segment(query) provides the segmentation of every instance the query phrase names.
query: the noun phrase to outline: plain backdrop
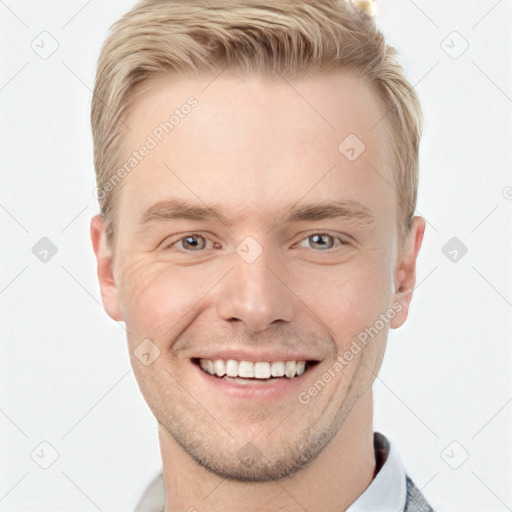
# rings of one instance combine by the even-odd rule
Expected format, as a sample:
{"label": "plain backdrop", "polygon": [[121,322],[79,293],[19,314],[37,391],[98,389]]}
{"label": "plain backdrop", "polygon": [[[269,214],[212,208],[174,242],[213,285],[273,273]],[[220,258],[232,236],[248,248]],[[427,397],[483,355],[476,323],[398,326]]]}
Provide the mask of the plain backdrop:
{"label": "plain backdrop", "polygon": [[[0,69],[0,166],[2,177],[0,212],[2,235],[0,286],[1,356],[0,433],[0,511],[131,510],[145,486],[161,467],[155,420],[142,399],[129,364],[124,328],[107,317],[101,305],[89,232],[89,218],[100,210],[95,199],[89,112],[96,60],[109,26],[134,4],[129,0],[66,0],[30,1],[0,0],[0,35],[2,58]],[[418,264],[418,282],[409,318],[404,327],[391,333],[383,367],[375,385],[375,429],[386,434],[398,447],[407,471],[438,511],[512,511],[512,359],[511,354],[512,268],[512,2],[508,0],[380,0],[378,22],[391,44],[399,50],[404,67],[422,102],[426,122],[421,148],[420,188],[417,212],[427,219],[427,229]]]}

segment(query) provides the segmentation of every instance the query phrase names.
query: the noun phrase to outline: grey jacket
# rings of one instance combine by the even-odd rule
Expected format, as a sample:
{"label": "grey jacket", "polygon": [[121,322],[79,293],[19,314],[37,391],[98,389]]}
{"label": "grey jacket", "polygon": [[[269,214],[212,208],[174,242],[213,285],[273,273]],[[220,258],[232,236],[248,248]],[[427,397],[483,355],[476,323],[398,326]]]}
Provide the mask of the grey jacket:
{"label": "grey jacket", "polygon": [[407,491],[406,504],[403,512],[434,512],[433,508],[431,507],[418,489],[410,478],[406,476]]}

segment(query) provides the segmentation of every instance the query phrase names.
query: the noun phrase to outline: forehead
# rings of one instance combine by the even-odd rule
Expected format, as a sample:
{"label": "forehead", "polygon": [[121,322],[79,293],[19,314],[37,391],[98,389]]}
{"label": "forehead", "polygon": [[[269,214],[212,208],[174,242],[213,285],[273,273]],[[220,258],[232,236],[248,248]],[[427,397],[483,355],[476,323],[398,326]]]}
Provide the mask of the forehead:
{"label": "forehead", "polygon": [[122,158],[125,162],[144,145],[152,148],[139,160],[122,183],[121,206],[131,222],[138,222],[146,209],[158,200],[181,197],[205,203],[224,203],[238,213],[275,215],[278,211],[306,196],[311,200],[339,199],[360,201],[363,196],[370,202],[390,196],[392,179],[388,155],[389,146],[385,132],[385,122],[379,122],[384,116],[373,93],[356,77],[331,74],[300,82],[254,78],[243,79],[220,75],[216,77],[188,78],[171,75],[161,75],[144,83],[129,109]]}

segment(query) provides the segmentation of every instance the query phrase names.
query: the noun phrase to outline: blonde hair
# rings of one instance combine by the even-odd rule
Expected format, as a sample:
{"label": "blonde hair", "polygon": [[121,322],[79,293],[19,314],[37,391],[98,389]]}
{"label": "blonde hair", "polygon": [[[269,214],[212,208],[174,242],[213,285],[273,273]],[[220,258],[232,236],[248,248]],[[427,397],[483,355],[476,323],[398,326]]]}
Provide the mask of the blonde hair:
{"label": "blonde hair", "polygon": [[142,82],[158,73],[169,72],[191,75],[202,73],[215,75],[226,69],[238,76],[256,75],[271,78],[303,79],[323,73],[341,72],[354,73],[373,92],[382,109],[389,140],[395,189],[398,196],[398,229],[401,237],[410,230],[416,205],[418,178],[418,154],[423,120],[419,100],[397,59],[398,52],[387,44],[374,20],[375,2],[362,0],[208,0],[142,0],[113,25],[100,54],[91,108],[91,119],[98,198],[105,222],[108,243],[114,245],[114,223],[121,186],[109,187],[121,162],[122,139],[127,128],[124,121],[127,111]]}

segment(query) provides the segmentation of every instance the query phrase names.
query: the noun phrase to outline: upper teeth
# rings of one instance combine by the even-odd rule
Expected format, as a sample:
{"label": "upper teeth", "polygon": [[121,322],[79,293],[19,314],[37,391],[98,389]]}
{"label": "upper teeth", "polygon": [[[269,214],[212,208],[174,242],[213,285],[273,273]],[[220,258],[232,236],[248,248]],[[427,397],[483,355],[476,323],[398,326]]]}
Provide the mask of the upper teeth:
{"label": "upper teeth", "polygon": [[306,361],[295,361],[263,362],[239,361],[231,359],[227,360],[218,359],[214,360],[204,359],[200,359],[199,362],[201,368],[208,373],[217,375],[219,377],[226,375],[229,377],[258,378],[264,379],[272,377],[280,377],[284,376],[291,378],[297,375],[301,375],[305,371]]}

